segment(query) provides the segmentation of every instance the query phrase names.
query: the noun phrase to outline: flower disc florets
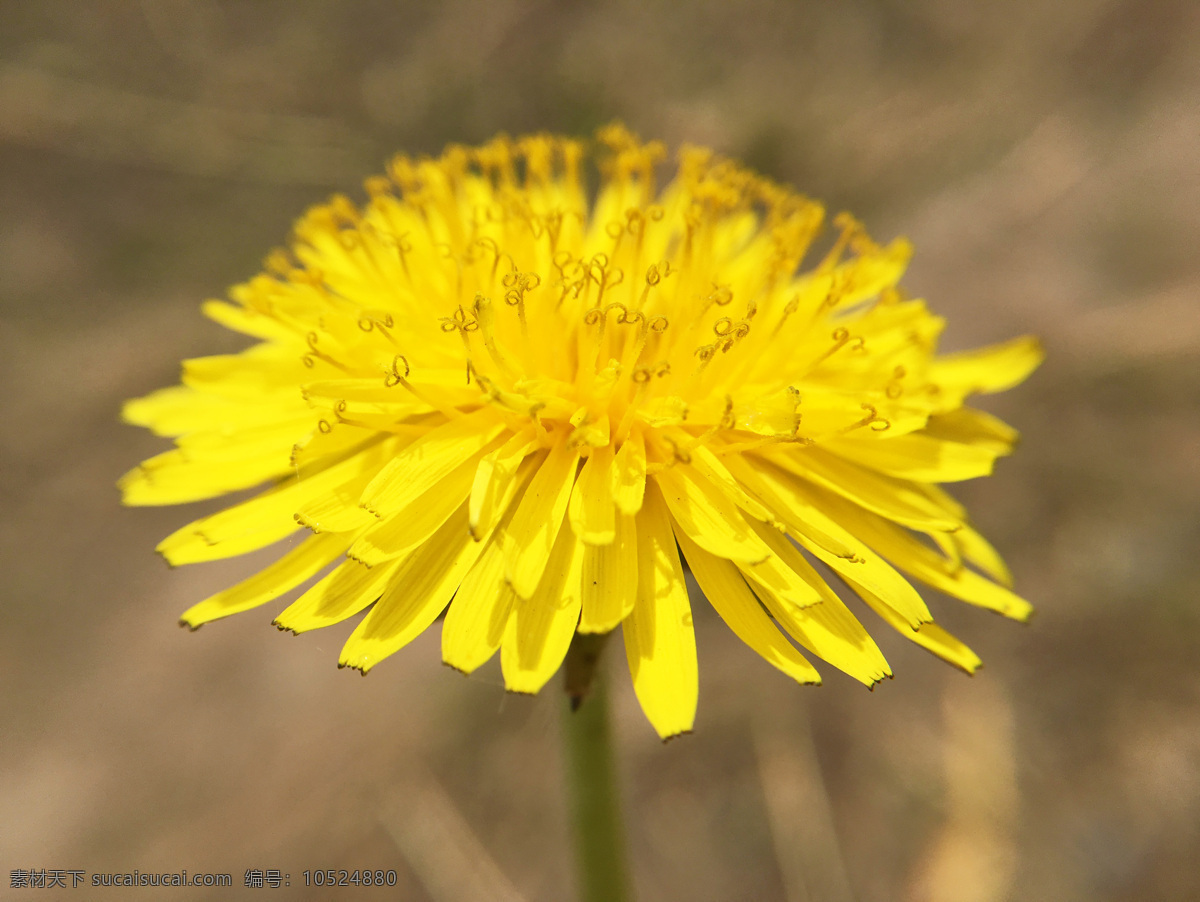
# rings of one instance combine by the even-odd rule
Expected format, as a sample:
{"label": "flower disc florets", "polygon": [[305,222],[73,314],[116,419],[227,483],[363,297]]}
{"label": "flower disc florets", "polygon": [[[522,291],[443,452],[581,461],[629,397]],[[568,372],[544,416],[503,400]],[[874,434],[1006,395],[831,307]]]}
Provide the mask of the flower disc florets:
{"label": "flower disc florets", "polygon": [[660,735],[689,730],[697,704],[695,644],[679,549],[721,618],[767,660],[804,683],[820,677],[785,636],[869,685],[891,674],[877,646],[816,569],[820,560],[890,625],[966,671],[979,666],[975,654],[935,625],[926,604],[896,567],[948,594],[1020,619],[1030,607],[1008,590],[1005,566],[938,483],[985,475],[1016,439],[1010,427],[962,404],[969,393],[1007,389],[1036,367],[1041,351],[1029,338],[965,355],[935,356],[942,321],[896,287],[911,252],[904,240],[880,247],[850,216],[837,217],[833,245],[806,269],[800,267],[824,224],[821,206],[703,149],[684,148],[675,177],[660,191],[654,181],[665,150],[612,125],[597,136],[598,190],[590,202],[585,144],[545,135],[449,149],[437,160],[394,159],[386,176],[369,179],[363,208],[339,196],[300,219],[290,248],[271,253],[262,274],[203,308],[210,318],[262,341],[241,354],[185,361],[182,384],[127,404],[126,418],[176,438],[177,448],[146,462],[122,480],[126,503],[167,505],[267,484],[262,494],[177,531],[158,548],[174,564],[226,557],[266,546],[306,527],[311,534],[263,572],[185,612],[191,626],[266,602],[336,565],[275,619],[294,632],[334,624],[373,605],[343,648],[340,663],[366,671],[427,628],[450,605],[442,635],[445,662],[469,673],[501,648],[505,680],[512,691],[537,692],[559,667],[575,633],[606,633],[621,625],[637,695]]}

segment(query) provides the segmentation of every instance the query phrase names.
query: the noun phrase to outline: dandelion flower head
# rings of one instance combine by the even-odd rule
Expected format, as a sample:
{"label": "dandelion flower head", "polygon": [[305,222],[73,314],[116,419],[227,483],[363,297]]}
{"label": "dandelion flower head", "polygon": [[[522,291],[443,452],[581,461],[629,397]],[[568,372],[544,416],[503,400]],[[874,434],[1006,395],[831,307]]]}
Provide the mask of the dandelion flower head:
{"label": "dandelion flower head", "polygon": [[185,360],[181,384],[127,403],[123,416],[176,444],[120,480],[127,505],[173,505],[258,488],[257,494],[179,529],[157,547],[172,565],[226,558],[290,540],[275,563],[184,612],[189,627],[264,604],[311,583],[274,621],[296,633],[337,624],[366,610],[340,653],[339,663],[366,672],[444,617],[441,649],[446,664],[469,674],[499,651],[505,684],[512,692],[537,693],[558,670],[576,633],[621,633],[637,699],[661,737],[691,730],[697,707],[697,657],[684,560],[714,610],[746,645],[802,684],[821,681],[802,649],[869,686],[892,672],[848,601],[955,666],[972,673],[979,657],[937,624],[909,577],[976,606],[1025,620],[1031,607],[1012,592],[1006,566],[940,484],[986,475],[1016,441],[1011,427],[963,403],[971,393],[1001,391],[1023,380],[1041,359],[1040,347],[1029,337],[968,353],[936,354],[943,321],[897,286],[911,253],[904,240],[877,245],[856,220],[841,214],[818,254],[825,216],[822,206],[705,149],[685,146],[671,178],[657,186],[666,151],[613,124],[588,143],[545,134],[449,148],[437,159],[396,158],[367,184],[365,205],[337,195],[298,220],[289,247],[269,254],[262,273],[202,307],[209,318],[259,341],[241,353]]}

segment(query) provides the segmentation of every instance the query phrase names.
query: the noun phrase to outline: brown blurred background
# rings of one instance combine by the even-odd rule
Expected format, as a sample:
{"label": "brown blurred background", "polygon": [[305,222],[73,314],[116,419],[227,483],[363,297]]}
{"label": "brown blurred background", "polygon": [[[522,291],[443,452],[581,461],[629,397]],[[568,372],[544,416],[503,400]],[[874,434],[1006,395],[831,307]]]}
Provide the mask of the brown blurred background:
{"label": "brown blurred background", "polygon": [[[117,421],[119,402],[176,380],[179,358],[238,349],[241,341],[199,317],[198,303],[251,274],[301,211],[336,189],[352,193],[389,155],[539,128],[584,133],[617,116],[647,137],[708,143],[863,219],[880,240],[906,233],[918,248],[906,285],[949,317],[948,349],[1039,332],[1050,357],[1027,385],[984,404],[1023,430],[1024,446],[989,480],[956,488],[1040,611],[1027,628],[937,597],[934,612],[985,657],[986,669],[970,680],[892,634],[880,637],[897,677],[872,693],[825,667],[825,687],[797,688],[742,646],[706,607],[697,617],[702,689],[696,734],[662,747],[636,707],[621,660],[614,660],[616,718],[631,848],[640,900],[991,901],[1200,899],[1200,516],[1200,175],[1200,7],[1188,0],[1032,0],[1014,5],[947,0],[859,0],[846,4],[746,2],[242,2],[0,3],[0,681],[0,896],[14,867],[232,872],[234,890],[106,891],[112,898],[332,898],[300,887],[305,868],[396,868],[396,890],[343,890],[343,898],[562,900],[573,892],[558,744],[559,694],[506,698],[496,668],[466,679],[440,666],[437,628],[364,680],[334,667],[347,627],[291,639],[269,628],[276,605],[189,633],[174,625],[183,608],[256,568],[251,559],[169,571],[151,550],[161,536],[213,507],[121,509],[113,481],[163,443]],[[291,890],[242,890],[248,867],[290,872]]]}

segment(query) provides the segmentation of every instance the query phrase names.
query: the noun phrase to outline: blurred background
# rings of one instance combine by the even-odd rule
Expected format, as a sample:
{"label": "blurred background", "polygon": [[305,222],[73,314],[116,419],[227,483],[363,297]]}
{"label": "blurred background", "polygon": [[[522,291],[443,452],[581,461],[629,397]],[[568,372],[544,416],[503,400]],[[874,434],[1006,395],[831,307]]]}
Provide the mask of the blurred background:
{"label": "blurred background", "polygon": [[[928,593],[936,615],[982,654],[987,667],[971,680],[893,634],[880,637],[897,677],[871,693],[827,667],[824,687],[798,688],[739,643],[706,607],[697,616],[702,698],[696,733],[663,747],[635,705],[621,655],[611,655],[621,775],[640,900],[940,901],[1200,899],[1200,516],[1200,173],[1200,6],[1187,0],[1030,0],[1016,5],[947,0],[856,0],[852,3],[456,0],[444,3],[176,0],[0,3],[0,719],[0,878],[15,868],[232,872],[234,890],[152,891],[155,898],[332,897],[301,886],[306,868],[395,868],[397,888],[343,890],[345,898],[565,900],[574,890],[559,755],[560,694],[507,698],[496,667],[466,679],[440,665],[438,627],[364,680],[334,666],[349,625],[293,639],[268,626],[278,604],[188,633],[175,625],[183,608],[258,568],[262,556],[169,571],[151,549],[164,534],[217,506],[122,509],[114,480],[164,443],[117,420],[120,401],[176,381],[180,358],[238,350],[245,342],[201,318],[197,304],[249,276],[307,206],[338,190],[354,195],[393,152],[435,153],[447,142],[544,129],[584,134],[618,116],[646,137],[706,143],[863,220],[878,240],[907,234],[918,248],[905,285],[949,317],[949,350],[1038,332],[1049,359],[1026,385],[982,404],[1023,431],[1024,445],[989,480],[955,487],[1039,611],[1025,627]],[[291,890],[242,890],[244,870],[277,868],[291,875]]]}

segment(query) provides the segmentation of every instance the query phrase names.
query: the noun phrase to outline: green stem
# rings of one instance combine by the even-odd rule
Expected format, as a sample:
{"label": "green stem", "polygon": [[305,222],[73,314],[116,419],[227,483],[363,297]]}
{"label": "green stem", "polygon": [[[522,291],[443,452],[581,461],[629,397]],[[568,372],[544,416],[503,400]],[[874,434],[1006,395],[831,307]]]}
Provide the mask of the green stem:
{"label": "green stem", "polygon": [[566,775],[574,838],[581,902],[626,902],[630,897],[618,792],[616,784],[607,698],[602,675],[595,674],[587,698],[571,697],[563,701]]}

